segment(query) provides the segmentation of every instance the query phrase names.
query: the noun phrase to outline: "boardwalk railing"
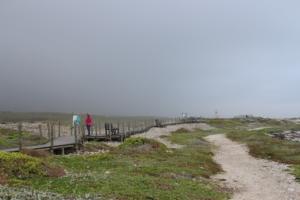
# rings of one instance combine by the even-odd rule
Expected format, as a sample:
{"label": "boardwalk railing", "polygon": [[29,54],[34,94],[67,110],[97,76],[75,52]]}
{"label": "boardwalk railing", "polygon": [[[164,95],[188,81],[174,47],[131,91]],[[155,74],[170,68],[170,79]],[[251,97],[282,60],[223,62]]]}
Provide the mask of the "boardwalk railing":
{"label": "boardwalk railing", "polygon": [[45,143],[37,145],[28,146],[24,145],[22,130],[22,124],[18,124],[18,137],[19,145],[17,148],[3,149],[3,151],[13,152],[18,151],[22,151],[23,148],[32,149],[47,149],[53,152],[59,150],[63,155],[66,148],[74,148],[77,152],[85,141],[123,141],[130,136],[146,132],[155,127],[162,127],[170,125],[174,125],[188,123],[197,123],[201,122],[201,119],[187,118],[189,119],[178,119],[159,120],[143,121],[126,121],[114,123],[112,122],[101,123],[100,121],[95,122],[91,129],[90,135],[88,135],[86,128],[83,124],[72,126],[71,125],[68,132],[65,125],[64,127],[60,121],[56,122],[48,122],[46,132],[40,124],[38,128],[40,138],[41,137],[46,137],[47,139]]}

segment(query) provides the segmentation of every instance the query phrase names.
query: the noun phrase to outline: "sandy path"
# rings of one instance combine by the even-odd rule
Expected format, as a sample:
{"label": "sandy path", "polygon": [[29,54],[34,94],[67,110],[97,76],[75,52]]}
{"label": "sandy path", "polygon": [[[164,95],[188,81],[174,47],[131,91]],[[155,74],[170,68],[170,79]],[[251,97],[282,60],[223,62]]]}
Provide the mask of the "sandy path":
{"label": "sandy path", "polygon": [[173,132],[177,130],[182,128],[188,130],[192,131],[196,129],[206,130],[210,130],[214,128],[208,125],[209,124],[201,123],[194,123],[192,124],[185,124],[173,125],[167,126],[163,128],[152,128],[147,132],[140,134],[135,135],[132,137],[143,137],[147,138],[154,139],[164,144],[169,148],[181,148],[184,146],[172,143],[166,139],[160,137],[163,136],[167,136],[171,134]]}
{"label": "sandy path", "polygon": [[296,182],[294,177],[287,172],[288,166],[267,160],[257,159],[249,155],[247,147],[245,145],[239,144],[228,139],[223,135],[212,135],[205,138],[218,147],[214,158],[222,167],[225,173],[217,175],[215,178],[219,180],[223,180],[226,187],[232,188],[234,192],[232,200],[300,200],[300,184]]}

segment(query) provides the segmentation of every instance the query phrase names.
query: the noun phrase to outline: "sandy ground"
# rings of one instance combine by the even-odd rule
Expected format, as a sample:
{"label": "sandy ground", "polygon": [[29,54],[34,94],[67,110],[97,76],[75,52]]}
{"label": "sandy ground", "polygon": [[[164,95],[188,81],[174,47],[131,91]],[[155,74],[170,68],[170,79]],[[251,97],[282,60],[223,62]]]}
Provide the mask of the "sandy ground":
{"label": "sandy ground", "polygon": [[163,128],[153,128],[151,129],[147,132],[133,136],[134,137],[143,137],[147,138],[154,139],[164,144],[169,148],[180,148],[184,147],[182,145],[174,144],[167,140],[168,139],[161,138],[161,136],[167,136],[171,134],[173,132],[179,129],[183,128],[191,131],[195,129],[210,130],[214,128],[208,125],[209,124],[199,123],[194,123],[192,124],[183,124],[167,126]]}
{"label": "sandy ground", "polygon": [[266,160],[257,159],[249,155],[248,150],[246,146],[232,141],[226,138],[225,135],[220,134],[218,135],[213,135],[206,137],[207,140],[217,146],[216,153],[214,157],[215,161],[220,164],[225,172],[214,177],[217,180],[222,180],[225,187],[233,188],[234,194],[232,200],[300,200],[300,184],[296,182],[294,177],[288,173],[289,166]]}

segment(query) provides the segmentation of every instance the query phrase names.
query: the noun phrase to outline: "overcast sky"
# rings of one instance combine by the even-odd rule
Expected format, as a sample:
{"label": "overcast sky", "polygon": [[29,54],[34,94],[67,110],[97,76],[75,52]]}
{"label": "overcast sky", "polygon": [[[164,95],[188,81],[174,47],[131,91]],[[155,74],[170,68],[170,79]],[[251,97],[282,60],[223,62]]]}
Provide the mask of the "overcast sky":
{"label": "overcast sky", "polygon": [[114,115],[153,115],[174,116],[186,111],[192,115],[213,116],[216,109],[220,116],[232,116],[242,114],[251,114],[264,116],[283,117],[300,116],[300,94],[299,90],[300,80],[300,2],[296,0],[184,0],[88,0],[44,0],[0,0],[0,110],[10,111],[90,112],[95,114]]}

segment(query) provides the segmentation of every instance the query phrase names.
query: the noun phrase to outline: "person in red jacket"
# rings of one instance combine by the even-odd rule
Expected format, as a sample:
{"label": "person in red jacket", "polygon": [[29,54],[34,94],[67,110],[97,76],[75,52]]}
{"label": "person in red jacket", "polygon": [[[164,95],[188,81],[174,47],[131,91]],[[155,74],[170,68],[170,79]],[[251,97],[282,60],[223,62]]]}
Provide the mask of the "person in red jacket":
{"label": "person in red jacket", "polygon": [[91,116],[92,115],[87,114],[87,115],[85,119],[85,124],[87,128],[88,132],[88,135],[90,135],[91,127],[93,124],[93,120]]}

